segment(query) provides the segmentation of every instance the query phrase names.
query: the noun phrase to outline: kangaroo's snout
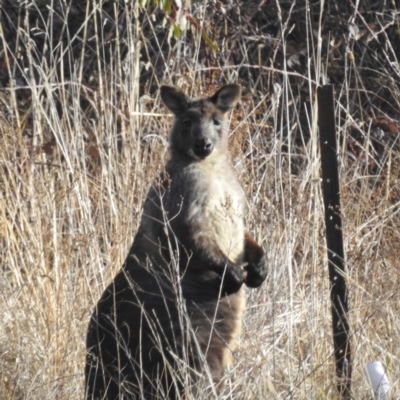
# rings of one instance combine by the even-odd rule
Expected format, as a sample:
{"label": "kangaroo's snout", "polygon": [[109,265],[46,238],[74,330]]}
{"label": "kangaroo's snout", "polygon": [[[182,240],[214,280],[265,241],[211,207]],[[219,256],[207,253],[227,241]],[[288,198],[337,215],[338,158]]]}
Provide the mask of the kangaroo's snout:
{"label": "kangaroo's snout", "polygon": [[212,152],[214,148],[214,146],[210,138],[196,138],[193,144],[193,151],[196,156],[201,158],[205,158],[209,156]]}

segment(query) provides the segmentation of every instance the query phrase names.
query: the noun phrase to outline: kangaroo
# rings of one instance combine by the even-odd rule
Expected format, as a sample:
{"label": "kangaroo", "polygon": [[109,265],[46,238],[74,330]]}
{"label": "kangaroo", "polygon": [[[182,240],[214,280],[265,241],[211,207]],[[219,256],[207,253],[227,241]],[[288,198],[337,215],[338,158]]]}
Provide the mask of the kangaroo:
{"label": "kangaroo", "polygon": [[235,175],[228,152],[228,114],[239,100],[241,89],[237,84],[228,84],[219,89],[212,97],[191,100],[175,87],[161,86],[161,98],[175,118],[169,137],[170,158],[164,170],[148,192],[139,228],[123,267],[103,294],[92,315],[87,334],[86,399],[173,399],[184,398],[199,377],[207,371],[218,386],[230,361],[230,355],[240,332],[245,303],[244,284],[251,288],[259,287],[266,278],[267,270],[264,252],[245,229],[246,206],[244,192]]}

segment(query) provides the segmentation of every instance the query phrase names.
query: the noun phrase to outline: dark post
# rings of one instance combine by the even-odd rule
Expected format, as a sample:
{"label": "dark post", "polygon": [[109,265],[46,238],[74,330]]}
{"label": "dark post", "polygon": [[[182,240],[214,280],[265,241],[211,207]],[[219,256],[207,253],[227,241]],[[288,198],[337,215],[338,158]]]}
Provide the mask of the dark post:
{"label": "dark post", "polygon": [[351,399],[351,357],[349,337],[349,323],[347,318],[348,306],[348,292],[343,272],[345,271],[343,239],[340,202],[337,149],[333,89],[333,85],[326,85],[318,88],[318,124],[320,137],[322,172],[322,184],[325,212],[326,233],[332,314],[334,348],[336,363],[336,371],[338,378],[338,389],[342,399]]}

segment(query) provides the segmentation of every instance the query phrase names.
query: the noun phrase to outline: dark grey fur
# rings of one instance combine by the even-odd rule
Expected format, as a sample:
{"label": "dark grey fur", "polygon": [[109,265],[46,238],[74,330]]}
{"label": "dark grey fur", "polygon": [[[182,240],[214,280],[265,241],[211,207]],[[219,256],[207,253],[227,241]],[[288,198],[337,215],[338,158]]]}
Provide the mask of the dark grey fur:
{"label": "dark grey fur", "polygon": [[240,95],[240,86],[232,84],[223,87],[211,97],[192,101],[175,88],[166,86],[161,87],[161,98],[176,117],[170,135],[170,158],[160,179],[151,188],[146,199],[140,226],[124,266],[100,299],[90,321],[87,338],[86,392],[88,399],[134,399],[179,398],[196,378],[196,373],[183,375],[180,360],[185,360],[192,370],[200,372],[204,369],[204,357],[215,381],[219,382],[230,359],[231,350],[238,338],[245,303],[242,283],[250,287],[259,287],[266,277],[266,265],[263,250],[245,231],[245,197],[230,162],[228,150],[228,123],[226,114],[234,107]]}

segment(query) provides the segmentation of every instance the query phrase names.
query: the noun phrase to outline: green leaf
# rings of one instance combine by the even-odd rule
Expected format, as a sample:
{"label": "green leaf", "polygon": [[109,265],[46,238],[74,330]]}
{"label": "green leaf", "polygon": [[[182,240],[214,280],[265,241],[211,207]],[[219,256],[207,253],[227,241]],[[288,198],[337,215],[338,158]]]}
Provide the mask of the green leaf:
{"label": "green leaf", "polygon": [[179,39],[181,37],[182,33],[182,31],[178,24],[175,22],[173,22],[172,25],[173,31],[173,35],[174,33],[175,38]]}
{"label": "green leaf", "polygon": [[219,49],[217,44],[208,36],[204,28],[202,30],[202,38],[213,50],[217,50]]}
{"label": "green leaf", "polygon": [[167,14],[171,13],[172,7],[172,0],[164,0],[163,9]]}

